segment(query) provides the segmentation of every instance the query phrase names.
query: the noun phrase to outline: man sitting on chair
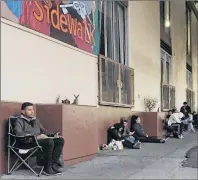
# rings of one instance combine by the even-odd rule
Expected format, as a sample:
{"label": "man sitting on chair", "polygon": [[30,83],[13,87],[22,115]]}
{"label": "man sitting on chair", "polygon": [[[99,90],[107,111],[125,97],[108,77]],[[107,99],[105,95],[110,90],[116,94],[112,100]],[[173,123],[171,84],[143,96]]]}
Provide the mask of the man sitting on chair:
{"label": "man sitting on chair", "polygon": [[44,169],[43,173],[46,175],[50,175],[59,174],[62,172],[59,170],[58,164],[57,164],[61,154],[63,146],[64,146],[64,139],[58,135],[60,134],[58,133],[57,133],[52,137],[47,136],[47,131],[39,121],[34,115],[34,111],[33,104],[28,102],[26,102],[22,104],[21,109],[21,114],[18,118],[15,123],[15,127],[14,131],[17,136],[24,136],[31,135],[35,136],[38,141],[39,145],[41,146],[43,150],[44,160]]}
{"label": "man sitting on chair", "polygon": [[174,109],[170,112],[172,112],[169,118],[168,119],[168,128],[167,128],[169,132],[172,131],[174,131],[176,127],[177,130],[177,134],[174,133],[175,138],[176,136],[180,139],[183,139],[183,123],[181,122],[181,118],[184,116],[183,113],[180,112],[180,113],[175,109]]}

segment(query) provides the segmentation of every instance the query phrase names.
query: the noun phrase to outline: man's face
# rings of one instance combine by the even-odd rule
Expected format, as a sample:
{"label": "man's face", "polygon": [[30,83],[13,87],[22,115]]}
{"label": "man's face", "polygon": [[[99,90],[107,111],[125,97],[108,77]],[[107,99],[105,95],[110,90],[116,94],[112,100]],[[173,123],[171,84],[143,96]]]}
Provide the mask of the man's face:
{"label": "man's face", "polygon": [[169,110],[168,115],[172,115],[172,111],[170,111]]}
{"label": "man's face", "polygon": [[34,110],[33,106],[28,106],[24,109],[26,110],[22,110],[22,115],[23,113],[26,117],[33,118],[34,116]]}
{"label": "man's face", "polygon": [[184,104],[184,107],[188,106],[186,105],[188,104]]}
{"label": "man's face", "polygon": [[125,128],[128,124],[127,122],[124,122],[124,123]]}

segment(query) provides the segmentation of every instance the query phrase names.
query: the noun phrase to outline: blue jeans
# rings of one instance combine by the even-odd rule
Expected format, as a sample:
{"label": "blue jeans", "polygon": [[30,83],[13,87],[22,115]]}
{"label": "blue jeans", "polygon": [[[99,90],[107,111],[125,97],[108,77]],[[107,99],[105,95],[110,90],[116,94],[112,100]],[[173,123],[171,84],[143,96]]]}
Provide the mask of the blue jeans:
{"label": "blue jeans", "polygon": [[133,144],[135,143],[135,138],[132,136],[130,136],[124,139],[124,140]]}

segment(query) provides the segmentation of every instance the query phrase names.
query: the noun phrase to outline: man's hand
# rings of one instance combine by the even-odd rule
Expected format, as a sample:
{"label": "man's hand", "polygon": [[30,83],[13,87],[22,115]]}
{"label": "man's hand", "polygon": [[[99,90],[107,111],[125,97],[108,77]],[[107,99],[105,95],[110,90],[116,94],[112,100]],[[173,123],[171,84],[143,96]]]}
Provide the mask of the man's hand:
{"label": "man's hand", "polygon": [[136,132],[134,131],[129,133],[130,136],[134,134]]}
{"label": "man's hand", "polygon": [[56,133],[54,137],[57,138],[61,138],[62,137],[60,132],[59,132],[57,133]]}
{"label": "man's hand", "polygon": [[49,137],[44,134],[41,134],[37,136],[37,140],[48,139]]}

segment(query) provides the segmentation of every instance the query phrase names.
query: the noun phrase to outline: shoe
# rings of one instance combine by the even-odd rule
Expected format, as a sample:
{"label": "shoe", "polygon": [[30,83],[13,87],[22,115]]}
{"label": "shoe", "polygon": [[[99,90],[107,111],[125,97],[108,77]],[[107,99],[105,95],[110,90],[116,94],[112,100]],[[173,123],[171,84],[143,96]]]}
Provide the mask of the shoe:
{"label": "shoe", "polygon": [[185,137],[182,135],[183,134],[179,135],[178,136],[179,139],[183,139]]}
{"label": "shoe", "polygon": [[47,176],[56,175],[58,174],[51,169],[53,168],[45,168],[42,173],[43,174]]}
{"label": "shoe", "polygon": [[62,171],[58,168],[60,167],[56,164],[53,164],[52,166],[52,170],[56,173],[58,174],[62,174]]}
{"label": "shoe", "polygon": [[133,145],[133,149],[141,149],[141,142],[138,142]]}
{"label": "shoe", "polygon": [[165,139],[161,139],[160,142],[161,143],[165,143],[167,141]]}

